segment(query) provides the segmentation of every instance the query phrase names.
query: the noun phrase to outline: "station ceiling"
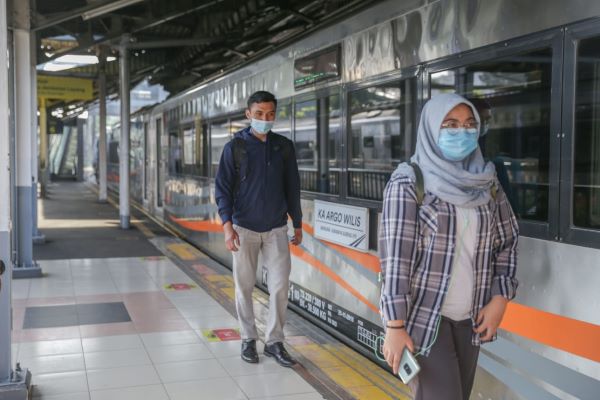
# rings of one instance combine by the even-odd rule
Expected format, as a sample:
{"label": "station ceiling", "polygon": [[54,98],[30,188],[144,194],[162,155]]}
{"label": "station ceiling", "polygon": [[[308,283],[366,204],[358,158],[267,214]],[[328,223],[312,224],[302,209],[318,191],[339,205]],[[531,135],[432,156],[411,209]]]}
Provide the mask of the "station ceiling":
{"label": "station ceiling", "polygon": [[[106,46],[109,57],[118,57],[118,47],[124,35],[129,35],[128,46],[131,50],[131,63],[130,78],[132,86],[146,78],[152,83],[161,84],[173,95],[198,83],[213,79],[220,74],[260,58],[288,44],[313,31],[333,23],[374,4],[379,0],[124,0],[113,1],[92,0],[32,0],[32,28],[36,34],[38,66],[65,55],[96,55],[100,46]],[[39,71],[40,74],[90,78],[97,78],[98,64],[92,64],[60,71]],[[109,93],[116,94],[118,90],[118,62],[107,62],[107,78]]]}

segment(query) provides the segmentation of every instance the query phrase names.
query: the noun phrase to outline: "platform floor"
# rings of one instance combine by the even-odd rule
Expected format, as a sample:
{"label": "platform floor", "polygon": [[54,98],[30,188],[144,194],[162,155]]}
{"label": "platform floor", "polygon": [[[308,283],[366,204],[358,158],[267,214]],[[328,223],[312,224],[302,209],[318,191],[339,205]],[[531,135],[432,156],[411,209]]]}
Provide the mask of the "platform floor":
{"label": "platform floor", "polygon": [[[13,359],[33,372],[34,398],[53,400],[122,400],[271,399],[294,400],[335,399],[407,399],[407,388],[387,372],[290,311],[286,328],[286,346],[299,363],[294,369],[283,368],[262,355],[262,342],[259,346],[260,363],[253,365],[242,362],[233,301],[234,292],[231,272],[185,242],[170,235],[138,212],[134,212],[135,229],[123,231],[118,228],[118,212],[111,204],[97,204],[92,188],[81,184],[64,182],[52,186],[49,199],[40,201],[40,228],[48,240],[48,244],[36,246],[35,253],[44,272],[44,278],[17,280],[13,282]],[[255,302],[259,331],[263,328],[266,315],[267,296],[256,289]],[[60,205],[73,207],[73,212],[65,212]]]}

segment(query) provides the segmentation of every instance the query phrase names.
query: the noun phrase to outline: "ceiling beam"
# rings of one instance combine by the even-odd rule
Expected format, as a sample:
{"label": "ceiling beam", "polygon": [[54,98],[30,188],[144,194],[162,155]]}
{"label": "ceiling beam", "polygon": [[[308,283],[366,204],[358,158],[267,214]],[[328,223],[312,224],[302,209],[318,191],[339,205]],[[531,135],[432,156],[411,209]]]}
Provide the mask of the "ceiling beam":
{"label": "ceiling beam", "polygon": [[136,42],[132,42],[126,46],[130,49],[149,49],[158,48],[181,47],[195,46],[215,43],[220,42],[229,41],[236,38],[230,37],[206,37],[204,38],[178,39],[168,40],[148,41]]}

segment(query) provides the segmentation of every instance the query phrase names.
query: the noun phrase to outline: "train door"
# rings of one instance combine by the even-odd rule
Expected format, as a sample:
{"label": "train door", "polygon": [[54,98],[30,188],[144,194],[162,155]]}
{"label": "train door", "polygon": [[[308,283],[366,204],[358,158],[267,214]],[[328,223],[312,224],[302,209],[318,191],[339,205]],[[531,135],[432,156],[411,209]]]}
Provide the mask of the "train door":
{"label": "train door", "polygon": [[148,134],[148,123],[144,122],[143,126],[144,146],[143,163],[144,161],[143,172],[144,177],[143,194],[143,199],[146,200],[148,199],[148,172],[149,154],[150,148]]}
{"label": "train door", "polygon": [[162,155],[162,144],[161,140],[162,134],[162,118],[156,118],[156,157],[157,163],[156,186],[156,204],[158,208],[163,206],[162,198],[161,177],[163,173],[162,168],[164,161]]}

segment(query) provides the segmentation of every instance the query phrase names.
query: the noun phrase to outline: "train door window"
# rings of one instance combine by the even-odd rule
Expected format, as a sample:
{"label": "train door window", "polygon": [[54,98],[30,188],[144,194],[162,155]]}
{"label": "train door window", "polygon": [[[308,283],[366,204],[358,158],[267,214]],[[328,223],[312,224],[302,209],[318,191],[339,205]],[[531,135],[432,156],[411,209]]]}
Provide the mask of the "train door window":
{"label": "train door window", "polygon": [[176,129],[169,132],[169,174],[174,175],[182,174],[183,172],[182,137],[181,139],[180,131]]}
{"label": "train door window", "polygon": [[195,125],[190,125],[182,128],[183,148],[183,163],[184,173],[193,175],[197,174],[197,165],[198,161],[197,146],[197,141]]}
{"label": "train door window", "polygon": [[480,99],[480,107],[492,109],[487,133],[480,138],[480,146],[486,159],[492,161],[496,168],[499,180],[509,199],[515,212],[520,219],[543,222],[548,221],[550,145],[550,129],[552,54],[552,49],[543,49],[434,73],[430,77],[430,95],[447,92],[456,92],[468,98]]}
{"label": "train door window", "polygon": [[400,81],[396,81],[360,89],[349,93],[350,128],[349,133],[350,158],[348,172],[348,196],[372,200],[382,200],[384,188],[392,172],[398,164],[409,159],[414,150],[415,123],[416,83],[415,77]]}
{"label": "train door window", "polygon": [[600,229],[600,59],[598,55],[600,51],[600,38],[583,39],[578,43],[577,52],[575,110],[573,168],[573,224],[578,227],[596,229]]}
{"label": "train door window", "polygon": [[340,96],[336,94],[319,99],[319,138],[321,145],[321,149],[319,171],[319,192],[339,195],[342,156],[341,145],[341,109]]}
{"label": "train door window", "polygon": [[295,140],[295,149],[300,177],[301,185],[301,190],[317,192],[318,160],[317,125],[317,102],[315,99],[296,103],[294,108],[295,128],[294,136]]}
{"label": "train door window", "polygon": [[276,116],[274,124],[272,131],[288,138],[288,139],[292,139],[291,130],[291,104],[282,102],[279,102],[277,108]]}
{"label": "train door window", "polygon": [[232,137],[230,131],[230,125],[228,120],[224,120],[211,123],[210,136],[211,134],[211,142],[210,146],[211,150],[211,177],[215,177],[218,167],[222,151],[225,145]]}

